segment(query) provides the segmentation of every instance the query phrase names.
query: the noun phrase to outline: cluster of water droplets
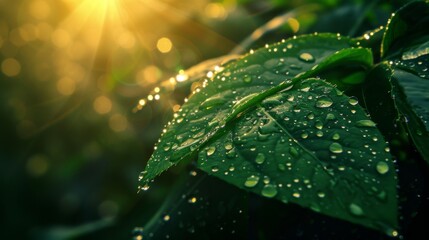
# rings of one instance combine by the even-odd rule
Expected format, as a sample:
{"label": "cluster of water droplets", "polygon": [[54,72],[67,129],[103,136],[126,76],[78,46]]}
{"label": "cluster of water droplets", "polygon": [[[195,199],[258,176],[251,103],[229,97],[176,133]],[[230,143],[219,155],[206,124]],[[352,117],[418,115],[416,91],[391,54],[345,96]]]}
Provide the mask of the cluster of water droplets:
{"label": "cluster of water droplets", "polygon": [[[293,86],[278,94],[264,100],[259,108],[246,114],[233,130],[214,143],[206,147],[199,157],[199,166],[212,174],[269,198],[277,198],[284,202],[292,201],[308,206],[316,211],[322,211],[332,207],[329,202],[335,192],[335,186],[344,184],[342,180],[356,186],[362,185],[360,181],[368,183],[364,187],[369,195],[376,195],[381,202],[385,201],[387,194],[377,176],[392,174],[392,162],[388,156],[389,149],[376,128],[376,124],[370,120],[359,106],[357,98],[344,96],[342,92],[313,80],[312,84]],[[351,201],[345,209],[358,218],[366,213],[361,201]],[[314,197],[326,200],[315,203]],[[347,140],[355,138],[359,140],[353,141]]]}
{"label": "cluster of water droplets", "polygon": [[406,60],[401,60],[389,61],[389,64],[394,67],[397,68],[403,69],[407,69],[411,72],[417,74],[419,77],[429,79],[429,66],[428,57],[424,56],[416,59]]}
{"label": "cluster of water droplets", "polygon": [[[389,193],[382,190],[381,183],[374,174],[382,176],[391,174],[391,161],[376,146],[382,145],[387,153],[388,148],[374,130],[376,126],[360,109],[356,98],[347,98],[341,92],[330,86],[322,84],[290,84],[282,92],[265,99],[257,109],[243,114],[248,108],[258,103],[253,100],[263,91],[272,86],[276,86],[302,72],[314,68],[319,59],[309,51],[300,51],[298,42],[284,41],[280,44],[266,47],[268,54],[275,54],[261,64],[260,56],[255,57],[257,52],[253,51],[243,60],[233,64],[209,79],[202,82],[202,88],[196,88],[191,98],[184,107],[174,114],[174,119],[168,123],[163,133],[164,138],[168,137],[168,141],[162,139],[156,147],[156,153],[152,163],[156,169],[167,168],[191,152],[199,151],[198,166],[206,171],[227,181],[270,198],[277,198],[284,202],[293,201],[309,207],[316,211],[326,211],[332,207],[331,199],[336,186],[344,184],[340,179],[346,179],[347,184],[358,186],[362,185],[356,179],[374,188],[367,191],[380,196],[380,201],[384,201]],[[207,146],[200,148],[217,132],[224,128],[227,120],[232,120],[231,116],[241,118],[231,130]],[[366,208],[361,201],[351,201],[345,206],[351,215],[358,216],[366,214]],[[148,185],[143,185],[142,190],[148,189]],[[358,142],[348,141],[356,137]],[[314,196],[322,201],[314,201]],[[192,203],[194,198],[190,198],[188,203]],[[357,178],[348,179],[348,175]]]}

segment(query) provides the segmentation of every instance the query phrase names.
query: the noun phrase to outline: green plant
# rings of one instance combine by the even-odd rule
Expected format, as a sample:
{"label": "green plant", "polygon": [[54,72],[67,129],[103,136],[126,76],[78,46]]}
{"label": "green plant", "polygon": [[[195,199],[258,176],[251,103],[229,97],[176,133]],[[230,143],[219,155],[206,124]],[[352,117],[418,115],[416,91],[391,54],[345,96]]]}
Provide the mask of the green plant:
{"label": "green plant", "polygon": [[424,161],[429,162],[429,145],[428,125],[429,115],[428,74],[429,33],[426,26],[429,22],[429,6],[427,2],[420,1],[408,4],[391,17],[386,27],[370,32],[357,39],[330,33],[306,35],[291,38],[255,51],[225,65],[213,77],[202,79],[200,84],[166,127],[145,170],[141,176],[142,188],[147,190],[149,182],[162,172],[182,161],[189,161],[197,157],[198,168],[239,188],[286,203],[290,202],[323,214],[382,231],[391,236],[398,236],[397,169],[390,150],[393,143],[403,140],[408,134]]}

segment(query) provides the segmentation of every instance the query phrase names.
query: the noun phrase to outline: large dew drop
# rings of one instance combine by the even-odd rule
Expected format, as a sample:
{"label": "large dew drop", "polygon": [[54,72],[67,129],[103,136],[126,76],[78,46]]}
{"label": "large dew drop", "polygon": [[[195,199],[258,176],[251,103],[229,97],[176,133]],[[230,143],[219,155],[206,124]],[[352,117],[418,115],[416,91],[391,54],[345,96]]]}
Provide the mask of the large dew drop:
{"label": "large dew drop", "polygon": [[230,151],[233,147],[232,143],[226,143],[224,147],[225,147],[225,150]]}
{"label": "large dew drop", "polygon": [[316,103],[316,107],[321,108],[326,108],[332,106],[333,103],[332,99],[331,99],[327,97],[321,97]]}
{"label": "large dew drop", "polygon": [[265,155],[262,153],[258,153],[255,159],[255,162],[258,164],[263,164],[265,161]]}
{"label": "large dew drop", "polygon": [[361,120],[357,121],[355,125],[358,127],[376,127],[376,125],[373,121],[369,120]]}
{"label": "large dew drop", "polygon": [[250,188],[254,187],[258,184],[259,180],[259,177],[254,175],[250,175],[252,176],[249,176],[246,180],[244,184],[244,186]]}
{"label": "large dew drop", "polygon": [[275,197],[277,194],[278,193],[277,188],[276,186],[271,184],[268,184],[264,186],[262,190],[261,194],[266,197],[271,198]]}
{"label": "large dew drop", "polygon": [[343,148],[341,144],[335,142],[333,143],[329,146],[329,150],[333,153],[341,153],[343,152]]}
{"label": "large dew drop", "polygon": [[361,207],[358,205],[354,203],[352,203],[349,205],[349,209],[352,214],[357,216],[361,216],[363,215],[363,211]]}
{"label": "large dew drop", "polygon": [[299,58],[301,61],[310,63],[315,61],[315,58],[309,53],[301,53],[299,56]]}
{"label": "large dew drop", "polygon": [[243,79],[243,82],[248,83],[252,82],[252,77],[251,77],[247,75],[247,77],[246,75]]}
{"label": "large dew drop", "polygon": [[349,99],[349,104],[353,106],[358,104],[358,100],[356,98],[352,97]]}
{"label": "large dew drop", "polygon": [[381,161],[377,163],[376,168],[377,172],[381,174],[385,174],[389,171],[389,167],[387,163],[383,161]]}
{"label": "large dew drop", "polygon": [[210,156],[214,154],[216,150],[217,149],[213,146],[207,148],[207,153],[206,151],[208,157],[209,156]]}

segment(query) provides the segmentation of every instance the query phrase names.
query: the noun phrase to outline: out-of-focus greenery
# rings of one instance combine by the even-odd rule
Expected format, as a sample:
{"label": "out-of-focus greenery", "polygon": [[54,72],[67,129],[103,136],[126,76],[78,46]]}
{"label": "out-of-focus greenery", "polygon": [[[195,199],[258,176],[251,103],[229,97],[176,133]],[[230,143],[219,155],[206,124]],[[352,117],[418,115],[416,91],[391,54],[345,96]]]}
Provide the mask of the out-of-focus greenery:
{"label": "out-of-focus greenery", "polygon": [[[6,239],[46,239],[95,238],[122,239],[130,238],[134,227],[145,224],[157,211],[175,184],[178,173],[174,169],[157,180],[146,194],[136,194],[139,173],[143,168],[164,125],[188,93],[188,89],[178,89],[170,95],[157,95],[157,87],[161,81],[175,76],[181,70],[207,59],[227,54],[235,48],[255,30],[277,16],[299,9],[276,29],[272,29],[250,44],[251,49],[296,34],[328,31],[357,36],[384,23],[393,11],[406,1],[391,1],[335,0],[317,1],[239,0],[209,1],[145,0],[141,1],[123,0],[64,0],[60,1],[34,0],[0,1],[0,184],[2,191],[0,200],[1,234]],[[155,99],[136,112],[140,98],[149,96]]]}

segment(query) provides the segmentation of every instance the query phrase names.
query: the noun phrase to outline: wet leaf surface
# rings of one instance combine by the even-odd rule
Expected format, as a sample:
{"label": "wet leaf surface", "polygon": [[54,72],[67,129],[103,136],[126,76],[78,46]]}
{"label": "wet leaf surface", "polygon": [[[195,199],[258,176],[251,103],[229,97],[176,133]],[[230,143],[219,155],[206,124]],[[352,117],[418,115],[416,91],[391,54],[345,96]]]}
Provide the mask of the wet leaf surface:
{"label": "wet leaf surface", "polygon": [[212,141],[199,154],[198,166],[207,172],[241,188],[269,198],[275,198],[286,203],[292,202],[321,213],[384,231],[394,236],[397,223],[396,177],[395,168],[386,143],[374,123],[368,117],[355,98],[349,98],[329,84],[321,80],[310,79],[300,82],[290,88],[263,100],[261,104],[244,114],[226,131],[225,135]]}

